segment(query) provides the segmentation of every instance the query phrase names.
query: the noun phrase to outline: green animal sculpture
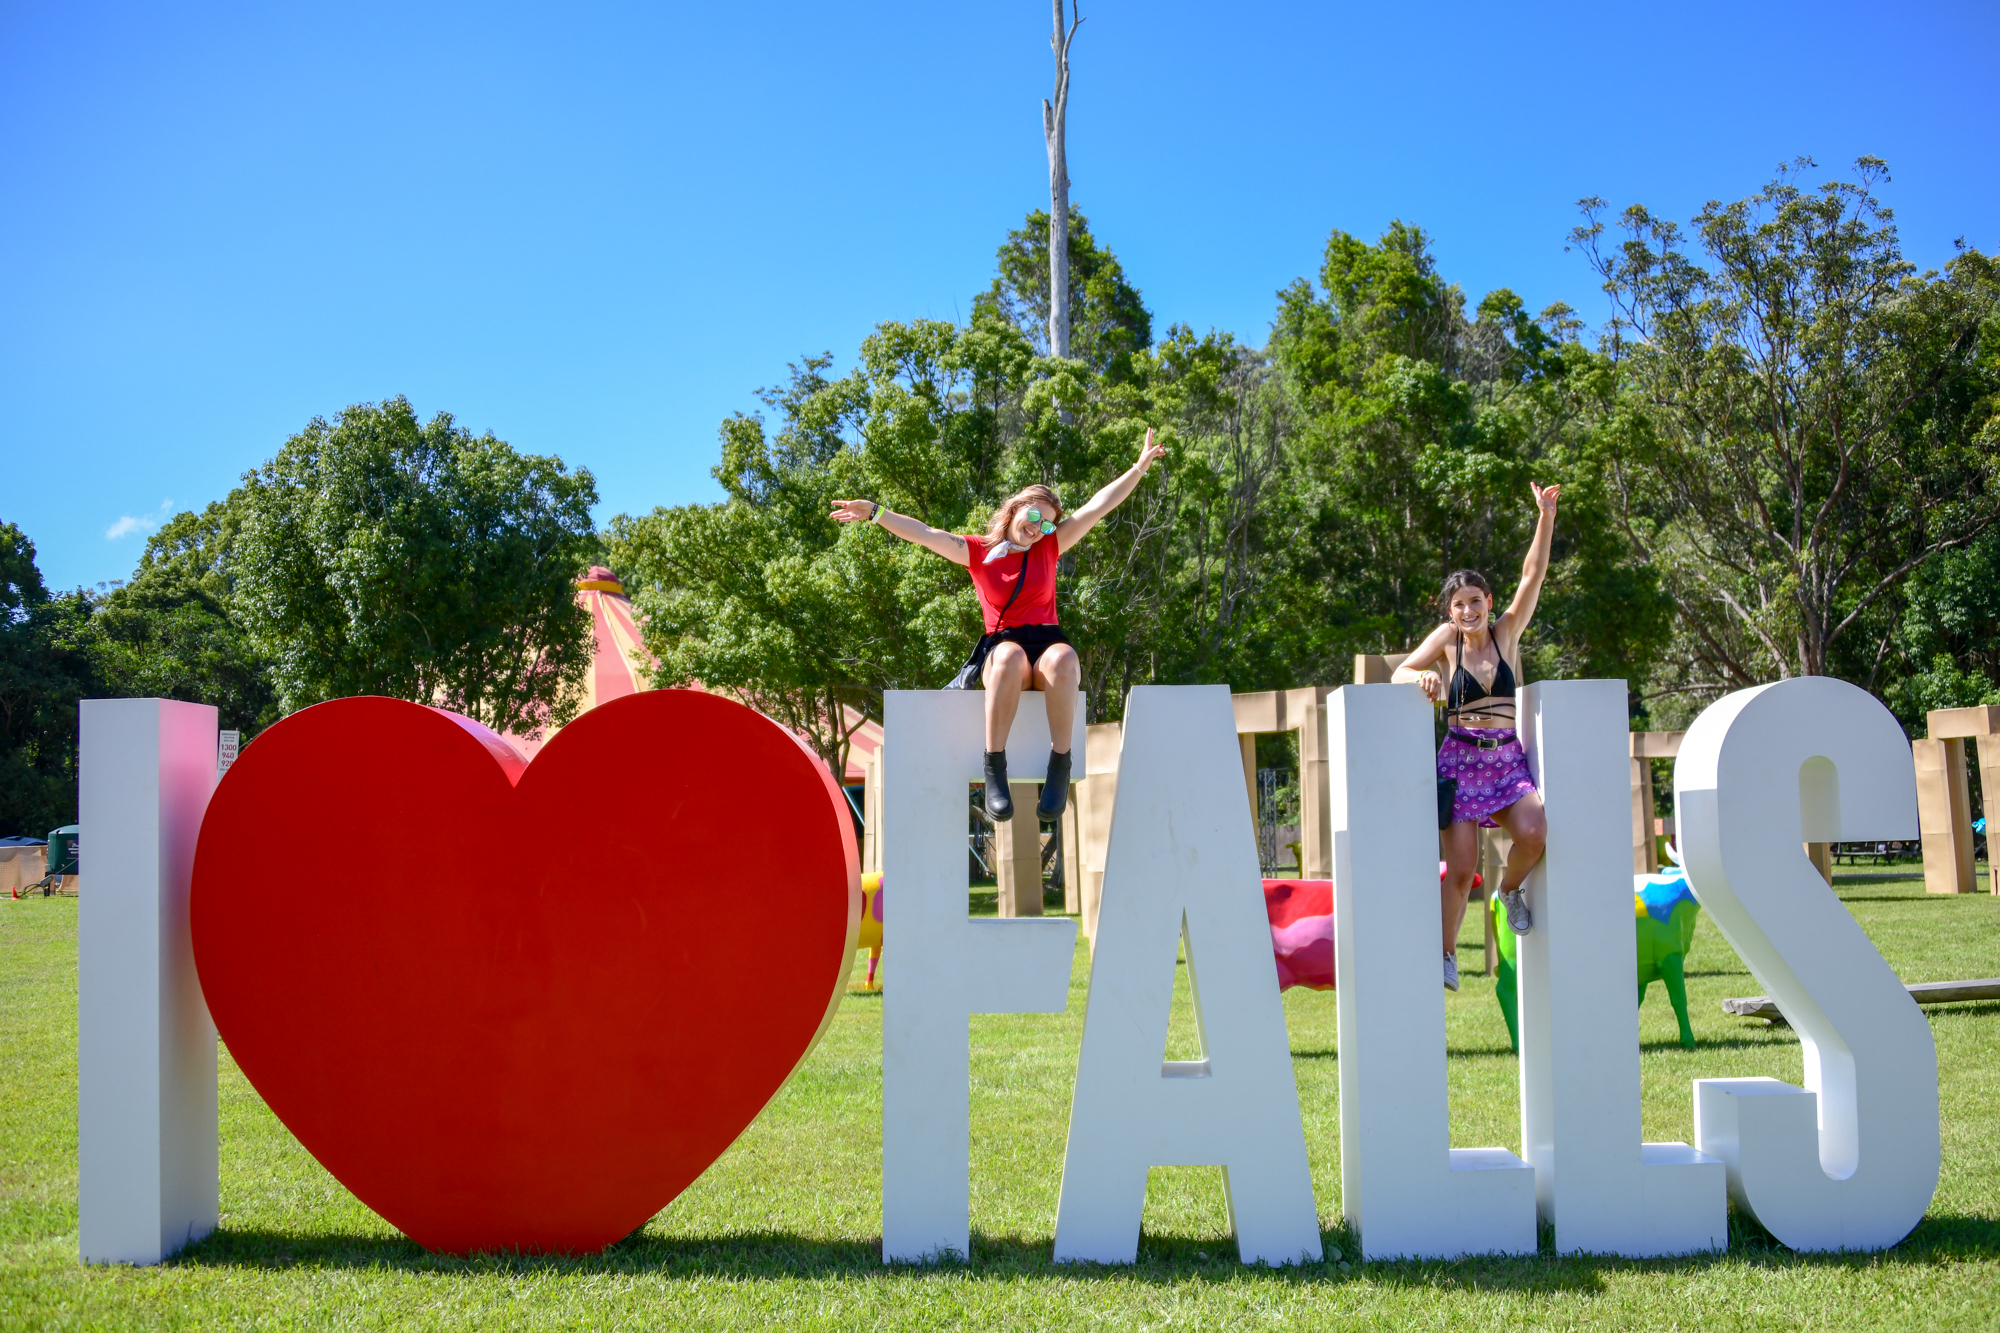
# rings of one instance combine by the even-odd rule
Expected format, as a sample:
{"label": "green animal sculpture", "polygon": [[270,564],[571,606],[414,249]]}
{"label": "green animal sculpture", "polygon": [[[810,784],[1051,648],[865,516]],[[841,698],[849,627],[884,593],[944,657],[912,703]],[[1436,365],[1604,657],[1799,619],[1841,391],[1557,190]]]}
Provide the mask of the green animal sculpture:
{"label": "green animal sculpture", "polygon": [[1688,1015],[1683,963],[1694,934],[1700,908],[1679,865],[1661,874],[1635,876],[1635,908],[1637,939],[1637,978],[1639,1002],[1643,1004],[1648,986],[1655,979],[1663,981],[1678,1022],[1681,1046],[1691,1049],[1695,1043]]}
{"label": "green animal sculpture", "polygon": [[[1688,1015],[1683,963],[1694,934],[1700,908],[1686,882],[1685,873],[1678,866],[1658,875],[1636,875],[1634,887],[1638,1000],[1642,1004],[1651,981],[1662,980],[1678,1020],[1681,1046],[1691,1049],[1695,1043]],[[1507,926],[1502,903],[1496,893],[1487,904],[1497,945],[1496,997],[1502,1009],[1514,1051],[1518,1052],[1517,940]]]}
{"label": "green animal sculpture", "polygon": [[1503,904],[1497,892],[1486,900],[1490,921],[1489,928],[1497,944],[1496,986],[1495,990],[1509,1033],[1511,1048],[1519,1052],[1517,969],[1517,938],[1507,924]]}

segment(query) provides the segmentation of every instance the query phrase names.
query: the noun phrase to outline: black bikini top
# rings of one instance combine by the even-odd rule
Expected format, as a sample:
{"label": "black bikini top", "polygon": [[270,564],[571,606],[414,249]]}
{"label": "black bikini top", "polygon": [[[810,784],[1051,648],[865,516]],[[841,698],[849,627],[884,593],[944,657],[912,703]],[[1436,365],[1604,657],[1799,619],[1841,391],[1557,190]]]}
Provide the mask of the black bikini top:
{"label": "black bikini top", "polygon": [[[1481,699],[1492,698],[1502,701],[1511,709],[1516,688],[1516,681],[1504,654],[1500,654],[1493,687],[1489,692],[1463,664],[1463,641],[1460,635],[1456,657],[1459,664],[1453,673],[1447,698],[1450,710],[1456,712]],[[1496,707],[1478,711],[1497,711]]]}

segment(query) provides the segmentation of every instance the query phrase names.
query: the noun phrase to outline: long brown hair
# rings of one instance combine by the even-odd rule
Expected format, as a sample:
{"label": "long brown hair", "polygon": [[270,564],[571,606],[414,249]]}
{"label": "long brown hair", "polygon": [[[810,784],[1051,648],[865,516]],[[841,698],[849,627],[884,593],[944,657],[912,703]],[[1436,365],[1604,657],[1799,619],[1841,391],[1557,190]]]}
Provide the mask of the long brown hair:
{"label": "long brown hair", "polygon": [[1007,499],[993,514],[986,534],[989,541],[1010,540],[1012,524],[1020,510],[1032,506],[1041,510],[1046,522],[1058,522],[1063,512],[1061,502],[1050,487],[1036,483],[1023,489]]}

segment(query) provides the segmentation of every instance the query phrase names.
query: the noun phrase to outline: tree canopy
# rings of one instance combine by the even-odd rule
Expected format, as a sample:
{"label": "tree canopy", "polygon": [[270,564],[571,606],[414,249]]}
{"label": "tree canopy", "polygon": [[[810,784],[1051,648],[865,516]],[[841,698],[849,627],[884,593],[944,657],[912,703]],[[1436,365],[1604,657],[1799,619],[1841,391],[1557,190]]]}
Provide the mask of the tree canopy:
{"label": "tree canopy", "polygon": [[97,679],[89,647],[90,602],[84,594],[51,595],[36,564],[34,545],[14,523],[0,523],[0,829],[38,837],[76,818],[77,703],[96,690]]}
{"label": "tree canopy", "polygon": [[863,344],[853,371],[834,379],[830,354],[807,358],[761,398],[771,415],[736,415],[722,425],[721,504],[668,507],[614,523],[612,552],[643,610],[663,681],[696,680],[736,692],[813,735],[831,763],[845,759],[841,704],[878,717],[883,689],[934,687],[952,674],[980,626],[964,571],[872,529],[841,529],[827,518],[830,499],[863,494],[950,531],[977,531],[1003,496],[1034,480],[1049,483],[1073,506],[1129,465],[1150,423],[1172,447],[1172,462],[1062,561],[1063,623],[1079,647],[1093,719],[1118,716],[1132,684],[1223,680],[1242,690],[1346,681],[1352,653],[1402,648],[1430,623],[1429,598],[1446,570],[1462,563],[1518,564],[1533,526],[1530,476],[1574,481],[1538,641],[1541,669],[1642,676],[1666,635],[1667,604],[1616,528],[1583,423],[1609,372],[1589,352],[1548,335],[1509,293],[1496,293],[1468,320],[1460,292],[1437,276],[1424,234],[1400,223],[1373,245],[1336,232],[1318,286],[1302,281],[1283,293],[1268,350],[1178,325],[1153,343],[1150,314],[1078,214],[1072,256],[1104,262],[1078,284],[1080,313],[1094,288],[1116,294],[1117,357],[1063,360],[1039,354],[1036,242],[1044,221],[1033,214],[1000,250],[998,279],[966,324],[884,322]]}
{"label": "tree canopy", "polygon": [[527,730],[572,717],[593,650],[587,615],[575,601],[573,581],[597,547],[589,511],[597,496],[588,471],[570,472],[558,459],[519,454],[492,435],[472,436],[444,412],[421,424],[406,399],[351,406],[331,422],[316,418],[259,471],[245,477],[234,557],[237,598],[251,644],[267,657],[282,710],[346,695],[375,694],[423,701],[464,713],[498,730]]}
{"label": "tree canopy", "polygon": [[286,712],[339,694],[380,693],[453,707],[503,730],[525,731],[570,717],[593,644],[571,583],[593,559],[614,563],[640,608],[658,685],[697,683],[734,694],[805,734],[839,772],[857,716],[879,718],[885,689],[937,687],[953,674],[982,626],[970,582],[958,567],[872,528],[834,525],[830,500],[865,495],[949,531],[978,531],[1004,496],[1037,481],[1074,507],[1130,464],[1149,425],[1171,446],[1167,463],[1060,564],[1063,625],[1079,649],[1092,721],[1118,717],[1133,684],[1223,682],[1240,691],[1348,681],[1352,653],[1403,651],[1435,624],[1434,593],[1449,570],[1476,567],[1508,598],[1535,521],[1529,481],[1565,485],[1549,578],[1524,651],[1530,677],[1624,677],[1635,723],[1679,727],[1722,691],[1796,674],[1835,673],[1875,691],[1915,730],[1927,709],[2000,700],[2000,274],[1985,253],[1964,247],[1941,272],[1919,272],[1903,257],[1878,160],[1862,158],[1849,178],[1811,185],[1802,159],[1746,200],[1709,203],[1687,230],[1637,205],[1616,216],[1592,198],[1570,240],[1615,310],[1595,339],[1562,303],[1533,315],[1504,287],[1473,302],[1440,269],[1425,231],[1398,220],[1372,240],[1333,230],[1318,270],[1278,291],[1264,346],[1178,323],[1161,331],[1114,252],[1069,212],[1070,357],[1049,354],[1049,213],[1037,209],[1006,236],[966,322],[885,320],[840,372],[831,352],[804,357],[718,430],[718,503],[665,506],[591,530],[592,476],[388,399],[313,421],[225,498],[154,533],[131,580],[102,595],[51,593],[19,528],[0,525],[0,824],[38,832],[74,817],[76,700],[91,694],[160,694],[215,703],[225,724],[251,734]]}
{"label": "tree canopy", "polygon": [[77,701],[84,697],[157,696],[214,704],[222,726],[251,736],[287,712],[345,694],[382,694],[455,709],[502,731],[526,732],[573,717],[595,646],[589,620],[575,599],[574,578],[604,553],[588,512],[596,497],[591,475],[552,458],[521,454],[491,435],[474,436],[443,413],[421,423],[405,399],[352,405],[332,420],[315,419],[222,501],[176,516],[150,537],[133,578],[100,594],[50,595],[35,564],[33,544],[14,525],[0,525],[0,830],[40,832],[76,817]]}
{"label": "tree canopy", "polygon": [[967,324],[883,322],[840,376],[831,353],[806,358],[721,431],[723,501],[619,518],[610,549],[636,590],[662,677],[737,691],[812,735],[831,763],[845,758],[844,705],[877,717],[883,689],[934,687],[950,675],[980,626],[963,571],[871,529],[840,529],[826,517],[830,498],[866,495],[942,528],[976,531],[1000,499],[1031,480],[1050,484],[1073,506],[1127,465],[1149,423],[1173,446],[1169,464],[1061,563],[1064,626],[1080,649],[1093,720],[1117,716],[1131,684],[1224,681],[1241,690],[1347,681],[1352,653],[1404,650],[1435,623],[1434,590],[1452,568],[1481,568],[1506,600],[1534,525],[1529,481],[1565,483],[1553,563],[1526,651],[1531,676],[1624,677],[1636,720],[1678,726],[1722,690],[1802,672],[1837,672],[1877,690],[1914,723],[1928,700],[1981,698],[1995,689],[1991,601],[2000,344],[1992,261],[1968,248],[1941,274],[1918,274],[1902,259],[1889,212],[1873,195],[1884,168],[1864,158],[1852,179],[1806,189],[1798,162],[1748,201],[1710,204],[1694,222],[1706,263],[1691,259],[1675,226],[1637,207],[1622,215],[1627,241],[1607,252],[1598,200],[1572,238],[1618,311],[1594,344],[1562,303],[1534,315],[1506,288],[1469,301],[1442,273],[1423,229],[1398,220],[1373,241],[1333,231],[1319,272],[1280,291],[1265,347],[1177,325],[1158,338],[1139,292],[1079,212],[1070,213],[1073,357],[1048,356],[1048,214],[1037,209],[1007,238]]}
{"label": "tree canopy", "polygon": [[281,715],[270,659],[255,645],[238,609],[235,546],[245,513],[242,491],[199,512],[182,512],[151,535],[133,577],[98,600],[93,625],[98,674],[111,691],[122,696],[154,696],[204,702],[218,707],[220,727],[252,736]]}
{"label": "tree canopy", "polygon": [[1618,371],[1623,421],[1604,432],[1632,548],[1659,571],[1677,609],[1677,658],[1684,688],[1707,692],[1798,674],[1842,674],[1874,687],[1893,642],[1902,587],[1928,559],[1974,542],[2000,518],[2000,428],[1994,314],[2000,279],[1987,255],[1965,249],[1940,273],[1919,273],[1902,255],[1891,212],[1873,193],[1888,174],[1879,159],[1862,158],[1854,180],[1805,185],[1814,164],[1801,158],[1749,200],[1708,203],[1693,221],[1698,261],[1677,225],[1634,205],[1619,217],[1625,240],[1606,250],[1601,200],[1584,201],[1586,222],[1574,234],[1615,305],[1605,342]]}

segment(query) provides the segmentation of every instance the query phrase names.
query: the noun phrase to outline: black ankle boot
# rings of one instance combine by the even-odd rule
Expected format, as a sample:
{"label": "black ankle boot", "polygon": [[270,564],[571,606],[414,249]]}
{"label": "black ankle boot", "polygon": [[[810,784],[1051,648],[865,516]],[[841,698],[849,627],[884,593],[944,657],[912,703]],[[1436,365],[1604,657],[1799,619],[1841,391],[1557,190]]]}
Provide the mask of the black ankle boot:
{"label": "black ankle boot", "polygon": [[985,783],[984,802],[987,815],[994,823],[1010,821],[1014,812],[1007,776],[1005,750],[997,752],[984,751],[984,767]]}
{"label": "black ankle boot", "polygon": [[1065,811],[1071,771],[1071,754],[1067,752],[1058,753],[1052,750],[1037,809],[1038,818],[1044,822],[1056,822]]}

